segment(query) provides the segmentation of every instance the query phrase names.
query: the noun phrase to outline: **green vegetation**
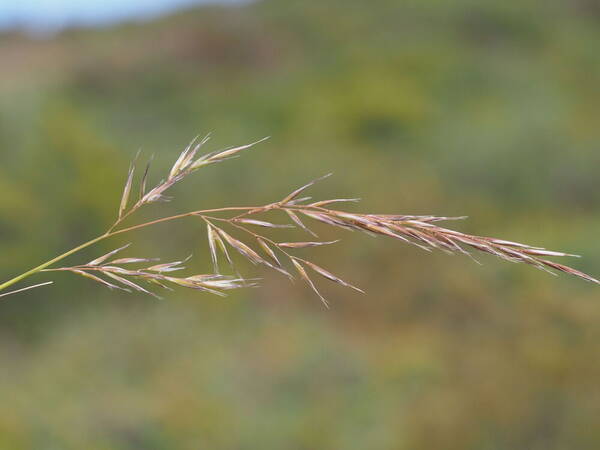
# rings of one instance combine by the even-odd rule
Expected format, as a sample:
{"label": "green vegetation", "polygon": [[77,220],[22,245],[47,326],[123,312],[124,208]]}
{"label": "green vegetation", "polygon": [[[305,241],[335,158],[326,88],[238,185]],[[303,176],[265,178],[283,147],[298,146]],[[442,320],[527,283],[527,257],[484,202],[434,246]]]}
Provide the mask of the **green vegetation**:
{"label": "green vegetation", "polygon": [[[114,219],[128,164],[140,145],[163,173],[194,134],[214,131],[213,149],[273,135],[242,163],[213,166],[176,189],[177,201],[159,206],[175,215],[188,205],[209,208],[230,204],[262,204],[284,196],[292,187],[332,169],[337,175],[314,191],[316,197],[361,195],[369,210],[384,213],[470,215],[460,229],[583,254],[575,267],[596,276],[600,273],[599,209],[600,12],[591,1],[514,2],[355,0],[285,2],[269,0],[239,8],[199,8],[151,23],[122,25],[102,30],[71,30],[45,41],[12,33],[0,37],[0,281],[102,233]],[[346,233],[341,250],[314,249],[314,259],[367,290],[368,298],[335,287],[322,286],[333,307],[328,313],[302,285],[289,286],[283,277],[248,266],[243,270],[264,278],[263,289],[237,293],[225,300],[181,291],[164,301],[107,292],[84,279],[61,275],[59,284],[0,301],[0,448],[117,448],[538,449],[597,448],[600,443],[597,344],[600,333],[598,290],[593,285],[481,257],[483,267],[452,257]],[[183,223],[175,228],[149,228],[132,252],[175,260],[194,249],[197,272],[211,270],[203,224]],[[92,257],[130,241],[124,237],[86,255]],[[141,215],[152,221],[157,212],[150,208]],[[318,237],[333,237],[324,226]]]}

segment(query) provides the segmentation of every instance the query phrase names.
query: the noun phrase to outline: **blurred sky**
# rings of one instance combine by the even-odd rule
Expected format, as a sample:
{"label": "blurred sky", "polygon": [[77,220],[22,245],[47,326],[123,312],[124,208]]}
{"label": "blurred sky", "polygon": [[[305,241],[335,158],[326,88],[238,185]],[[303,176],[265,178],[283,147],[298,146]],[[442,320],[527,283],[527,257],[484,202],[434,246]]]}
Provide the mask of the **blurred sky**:
{"label": "blurred sky", "polygon": [[130,19],[146,19],[183,7],[203,3],[238,3],[244,0],[17,0],[0,0],[0,29],[4,29],[17,27],[37,32],[45,32],[57,30],[70,25],[98,25]]}

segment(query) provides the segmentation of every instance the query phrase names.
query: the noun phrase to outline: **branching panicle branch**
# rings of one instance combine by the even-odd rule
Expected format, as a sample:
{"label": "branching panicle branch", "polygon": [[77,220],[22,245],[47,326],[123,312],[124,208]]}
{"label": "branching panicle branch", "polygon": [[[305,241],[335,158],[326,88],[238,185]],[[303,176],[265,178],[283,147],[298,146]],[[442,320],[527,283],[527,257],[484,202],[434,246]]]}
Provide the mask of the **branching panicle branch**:
{"label": "branching panicle branch", "polygon": [[[332,174],[328,174],[296,189],[278,201],[260,206],[232,207],[198,210],[124,227],[123,223],[140,208],[151,203],[171,200],[165,194],[172,186],[202,167],[237,157],[239,153],[264,140],[247,145],[216,151],[199,156],[199,152],[209,139],[209,135],[203,139],[194,139],[179,156],[166,178],[152,188],[147,189],[150,162],[146,166],[140,181],[138,200],[131,205],[130,199],[135,177],[137,156],[129,170],[115,223],[102,235],[0,285],[0,291],[38,272],[67,271],[90,279],[111,289],[140,292],[159,297],[144,285],[170,289],[176,286],[188,288],[223,296],[227,290],[255,286],[256,280],[220,274],[219,259],[224,258],[229,266],[233,268],[233,261],[228,249],[234,250],[251,263],[265,266],[293,279],[295,274],[313,289],[327,307],[327,302],[317,288],[310,275],[314,273],[330,281],[359,292],[363,291],[316,264],[292,253],[302,249],[333,244],[339,241],[316,241],[317,235],[308,225],[311,221],[320,222],[336,228],[389,237],[417,246],[428,251],[438,249],[452,254],[459,253],[472,256],[471,251],[487,253],[510,262],[525,263],[549,272],[560,271],[600,285],[597,279],[578,270],[546,259],[552,257],[576,256],[510,241],[467,234],[439,226],[438,222],[464,219],[466,217],[450,217],[352,213],[330,208],[335,204],[359,201],[354,198],[343,198],[314,201],[309,197],[299,197],[310,187]],[[129,246],[122,247],[82,265],[56,268],[50,267],[68,256],[110,237],[187,217],[196,217],[202,220],[207,230],[208,248],[215,273],[181,277],[171,274],[186,269],[183,265],[187,260],[152,265],[141,268],[130,268],[157,262],[156,258],[133,257],[112,259],[116,254]],[[270,229],[285,229],[297,227],[313,238],[309,240],[277,242],[263,233]],[[279,210],[281,217],[277,223],[265,219],[262,214]],[[49,284],[43,283],[0,295],[0,297]],[[229,234],[235,230],[248,238],[241,240]]]}

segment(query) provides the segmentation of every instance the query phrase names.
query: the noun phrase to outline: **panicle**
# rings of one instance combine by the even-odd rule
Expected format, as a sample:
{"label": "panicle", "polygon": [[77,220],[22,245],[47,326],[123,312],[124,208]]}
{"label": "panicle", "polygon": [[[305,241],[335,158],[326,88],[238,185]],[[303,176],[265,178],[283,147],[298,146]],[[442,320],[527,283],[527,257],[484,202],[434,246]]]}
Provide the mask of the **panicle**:
{"label": "panicle", "polygon": [[[334,244],[340,241],[290,239],[280,243],[262,233],[272,229],[296,229],[316,237],[316,233],[303,222],[313,220],[335,228],[361,232],[373,236],[385,236],[416,246],[427,251],[435,249],[454,254],[459,253],[472,257],[471,251],[486,253],[509,262],[524,263],[549,272],[563,272],[600,285],[599,280],[574,268],[548,260],[547,257],[571,257],[575,255],[502,239],[473,235],[439,226],[439,222],[461,220],[466,216],[401,215],[397,214],[366,214],[332,209],[333,204],[358,202],[358,198],[338,198],[315,201],[304,194],[309,188],[331,175],[331,173],[314,180],[294,190],[276,202],[257,207],[241,208],[236,207],[197,211],[170,217],[120,231],[125,231],[176,218],[192,216],[200,217],[206,224],[209,253],[215,273],[180,276],[173,275],[187,268],[183,265],[191,258],[179,261],[147,265],[157,262],[156,258],[127,257],[112,259],[114,255],[127,248],[129,244],[101,256],[83,265],[48,270],[68,271],[94,281],[111,289],[139,292],[159,297],[146,288],[146,284],[167,289],[178,286],[222,296],[229,290],[255,286],[257,280],[220,274],[219,257],[223,255],[233,269],[233,262],[228,250],[229,246],[252,264],[265,266],[293,279],[293,271],[316,293],[327,308],[328,304],[309,275],[307,269],[336,284],[361,292],[363,291],[317,264],[292,254],[297,250]],[[137,156],[130,166],[120,203],[117,221],[106,235],[143,204],[170,200],[164,193],[188,175],[204,166],[228,160],[266,139],[249,144],[215,151],[199,156],[200,151],[209,139],[208,135],[202,139],[195,138],[180,154],[165,179],[148,191],[147,186],[150,163],[146,166],[139,188],[139,199],[130,207],[130,200],[136,168]],[[260,214],[279,210],[286,223],[262,219]],[[233,217],[207,216],[207,212],[222,212],[234,210],[239,214]],[[223,228],[228,227],[251,238],[250,245],[244,239],[233,236]],[[48,284],[42,283],[12,293]],[[133,268],[143,265],[148,267]]]}

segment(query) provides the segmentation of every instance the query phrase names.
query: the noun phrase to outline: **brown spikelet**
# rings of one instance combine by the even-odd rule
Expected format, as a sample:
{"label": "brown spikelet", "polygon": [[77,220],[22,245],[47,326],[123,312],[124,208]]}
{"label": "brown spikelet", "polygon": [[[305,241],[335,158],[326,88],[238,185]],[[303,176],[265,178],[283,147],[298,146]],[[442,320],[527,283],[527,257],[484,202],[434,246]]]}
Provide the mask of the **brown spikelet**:
{"label": "brown spikelet", "polygon": [[234,219],[235,222],[244,224],[260,226],[260,227],[271,228],[294,228],[294,226],[290,224],[274,224],[266,221],[249,219],[245,219],[241,218],[242,219]]}
{"label": "brown spikelet", "polygon": [[315,184],[331,176],[332,174],[333,173],[329,173],[317,179],[316,179],[297,189],[292,192],[282,200],[281,201],[280,203],[284,205],[289,204],[289,202],[293,200],[297,197],[304,191]]}
{"label": "brown spikelet", "polygon": [[122,196],[118,214],[119,220],[123,215],[125,211],[126,211],[132,186],[135,169],[135,165],[132,163],[129,170],[127,179]]}
{"label": "brown spikelet", "polygon": [[261,247],[269,256],[272,259],[273,263],[265,262],[262,263],[281,273],[291,279],[294,279],[293,275],[284,268],[277,256],[273,250],[261,237],[257,237],[257,241]]}
{"label": "brown spikelet", "polygon": [[320,299],[326,308],[330,307],[328,302],[321,294],[318,290],[313,282],[308,275],[306,271],[299,261],[295,258],[290,259],[300,275],[302,279],[304,279],[311,288],[317,295]]}
{"label": "brown spikelet", "polygon": [[335,241],[319,242],[288,242],[278,243],[277,245],[282,248],[289,248],[296,249],[312,247],[327,245],[333,244],[339,242],[339,240],[333,240]]}
{"label": "brown spikelet", "polygon": [[247,245],[240,241],[234,238],[227,233],[221,229],[219,229],[219,233],[225,240],[231,246],[239,252],[243,256],[245,256],[248,260],[254,264],[268,264],[262,257]]}
{"label": "brown spikelet", "polygon": [[155,294],[149,291],[135,283],[110,271],[106,271],[105,274],[110,277],[117,281],[125,286],[130,287],[135,290],[141,292],[145,293],[152,296],[156,298],[160,298]]}
{"label": "brown spikelet", "polygon": [[301,228],[310,234],[315,237],[318,237],[316,233],[315,233],[311,230],[305,225],[294,211],[287,209],[286,212],[293,222],[295,223]]}
{"label": "brown spikelet", "polygon": [[266,253],[270,256],[273,261],[278,267],[282,267],[281,263],[273,250],[262,238],[258,237],[257,241]]}
{"label": "brown spikelet", "polygon": [[122,258],[120,259],[114,260],[109,263],[109,264],[113,265],[126,264],[130,264],[143,263],[157,261],[160,259],[156,258]]}
{"label": "brown spikelet", "polygon": [[307,265],[312,269],[327,279],[343,286],[348,287],[357,291],[364,294],[365,293],[363,290],[348,283],[319,266],[309,261],[304,260],[303,262]]}
{"label": "brown spikelet", "polygon": [[270,138],[266,137],[255,142],[236,147],[231,148],[210,153],[201,157],[192,165],[192,169],[196,169],[205,165],[224,161],[233,157],[237,156],[237,154],[244,150],[248,149]]}
{"label": "brown spikelet", "polygon": [[219,273],[218,263],[218,259],[216,249],[216,240],[215,235],[216,233],[213,228],[211,224],[207,221],[207,235],[209,247],[211,258],[215,273]]}
{"label": "brown spikelet", "polygon": [[148,175],[152,161],[152,157],[148,163],[147,163],[140,185],[140,190],[139,201],[141,202],[146,192]]}
{"label": "brown spikelet", "polygon": [[219,233],[217,233],[221,230],[213,226],[213,236],[217,244],[221,251],[224,255],[229,265],[233,268],[234,266],[233,262],[225,244]]}
{"label": "brown spikelet", "polygon": [[107,281],[97,276],[83,270],[73,269],[71,272],[75,273],[82,276],[93,280],[110,288],[111,289],[118,289],[123,290],[127,292],[131,291],[121,286],[118,286]]}
{"label": "brown spikelet", "polygon": [[319,201],[310,204],[309,206],[314,207],[322,207],[327,206],[334,203],[349,202],[358,202],[361,200],[358,198],[349,198],[347,199],[335,199]]}
{"label": "brown spikelet", "polygon": [[132,244],[130,243],[124,246],[114,250],[96,259],[87,263],[87,266],[95,266],[100,264],[107,260],[111,257],[118,253],[127,248]]}
{"label": "brown spikelet", "polygon": [[183,267],[179,264],[182,264],[182,261],[175,261],[177,262],[166,263],[153,266],[146,269],[147,271],[160,273],[173,272],[185,269],[185,267]]}

